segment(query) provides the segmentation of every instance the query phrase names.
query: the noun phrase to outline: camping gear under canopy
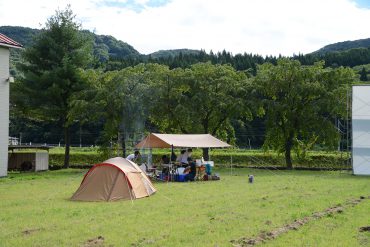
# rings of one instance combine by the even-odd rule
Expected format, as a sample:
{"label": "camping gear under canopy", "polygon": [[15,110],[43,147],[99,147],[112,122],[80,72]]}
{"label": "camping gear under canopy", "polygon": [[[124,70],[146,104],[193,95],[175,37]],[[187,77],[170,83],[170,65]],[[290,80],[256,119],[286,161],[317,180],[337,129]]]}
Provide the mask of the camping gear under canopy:
{"label": "camping gear under canopy", "polygon": [[78,190],[74,194],[70,200],[83,201],[113,201],[122,199],[131,200],[149,196],[156,192],[156,190],[151,182],[144,172],[140,169],[138,165],[121,157],[117,157],[106,160],[102,163],[94,165],[85,175]]}
{"label": "camping gear under canopy", "polygon": [[182,147],[205,148],[215,148],[230,147],[230,145],[216,138],[209,134],[162,134],[152,133],[135,146],[135,148],[161,148]]}

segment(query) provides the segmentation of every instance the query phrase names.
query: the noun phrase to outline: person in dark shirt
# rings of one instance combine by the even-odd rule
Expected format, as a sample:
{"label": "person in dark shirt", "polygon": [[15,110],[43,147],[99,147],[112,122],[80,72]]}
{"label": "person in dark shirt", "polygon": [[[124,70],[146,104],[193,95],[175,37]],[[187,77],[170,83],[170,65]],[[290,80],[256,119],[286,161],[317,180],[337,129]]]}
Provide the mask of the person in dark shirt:
{"label": "person in dark shirt", "polygon": [[189,166],[184,170],[188,172],[185,176],[185,181],[194,181],[196,174],[196,163],[193,161],[189,161]]}
{"label": "person in dark shirt", "polygon": [[170,162],[170,160],[167,155],[163,155],[161,158],[162,162],[162,164],[169,164]]}

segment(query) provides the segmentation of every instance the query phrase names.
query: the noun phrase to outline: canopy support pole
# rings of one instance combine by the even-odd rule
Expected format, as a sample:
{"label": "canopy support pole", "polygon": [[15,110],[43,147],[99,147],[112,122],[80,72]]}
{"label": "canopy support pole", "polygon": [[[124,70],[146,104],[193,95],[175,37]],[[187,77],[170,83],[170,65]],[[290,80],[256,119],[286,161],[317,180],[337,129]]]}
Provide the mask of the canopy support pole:
{"label": "canopy support pole", "polygon": [[[172,161],[172,155],[174,152],[174,147],[172,143],[171,145],[171,153],[169,157],[170,157],[170,164]],[[175,161],[174,160],[174,162],[175,162]]]}

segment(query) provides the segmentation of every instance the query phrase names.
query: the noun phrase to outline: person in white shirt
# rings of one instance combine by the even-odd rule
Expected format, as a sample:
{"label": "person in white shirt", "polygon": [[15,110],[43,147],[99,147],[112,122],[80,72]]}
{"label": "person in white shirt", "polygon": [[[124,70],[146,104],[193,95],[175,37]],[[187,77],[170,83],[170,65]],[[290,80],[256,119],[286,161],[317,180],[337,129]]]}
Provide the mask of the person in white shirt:
{"label": "person in white shirt", "polygon": [[180,162],[185,165],[188,165],[189,163],[189,157],[191,160],[192,150],[190,147],[181,157],[181,161]]}
{"label": "person in white shirt", "polygon": [[187,150],[181,150],[180,154],[177,158],[176,161],[180,163],[182,163],[182,158],[186,151]]}
{"label": "person in white shirt", "polygon": [[137,150],[133,153],[135,154],[131,154],[126,157],[126,159],[131,161],[136,162],[137,159],[141,156],[139,151]]}

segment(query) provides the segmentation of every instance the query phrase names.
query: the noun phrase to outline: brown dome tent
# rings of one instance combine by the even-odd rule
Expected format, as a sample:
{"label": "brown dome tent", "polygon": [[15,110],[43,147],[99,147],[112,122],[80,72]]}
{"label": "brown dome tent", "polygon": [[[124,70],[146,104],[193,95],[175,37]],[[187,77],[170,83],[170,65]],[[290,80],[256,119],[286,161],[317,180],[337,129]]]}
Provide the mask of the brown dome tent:
{"label": "brown dome tent", "polygon": [[156,192],[156,190],[149,179],[136,164],[121,157],[117,157],[106,160],[102,163],[94,165],[85,175],[78,190],[74,194],[70,200],[83,201],[113,201],[122,199],[131,200],[149,196]]}

